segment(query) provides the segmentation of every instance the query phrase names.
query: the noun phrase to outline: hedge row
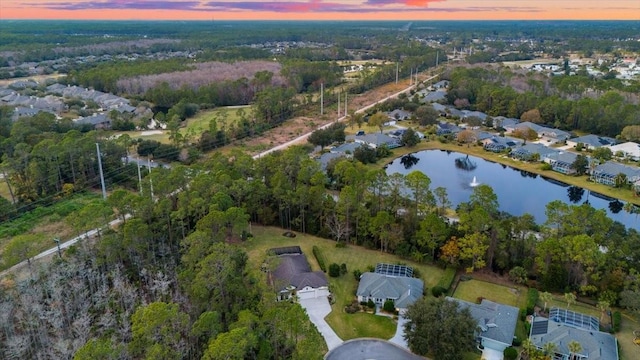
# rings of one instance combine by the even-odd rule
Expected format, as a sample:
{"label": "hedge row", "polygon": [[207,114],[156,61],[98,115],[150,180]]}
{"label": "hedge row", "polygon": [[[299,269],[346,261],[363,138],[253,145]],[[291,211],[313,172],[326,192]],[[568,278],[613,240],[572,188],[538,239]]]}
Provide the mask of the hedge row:
{"label": "hedge row", "polygon": [[312,251],[317,261],[319,266],[323,272],[327,272],[326,266],[325,259],[321,251],[318,247],[314,245],[312,248]]}
{"label": "hedge row", "polygon": [[447,291],[449,291],[454,280],[456,275],[456,270],[455,268],[447,267],[445,270],[443,275],[436,286],[443,288]]}
{"label": "hedge row", "polygon": [[613,332],[618,332],[620,331],[622,318],[620,311],[614,311],[612,315],[612,323],[613,321],[612,328]]}

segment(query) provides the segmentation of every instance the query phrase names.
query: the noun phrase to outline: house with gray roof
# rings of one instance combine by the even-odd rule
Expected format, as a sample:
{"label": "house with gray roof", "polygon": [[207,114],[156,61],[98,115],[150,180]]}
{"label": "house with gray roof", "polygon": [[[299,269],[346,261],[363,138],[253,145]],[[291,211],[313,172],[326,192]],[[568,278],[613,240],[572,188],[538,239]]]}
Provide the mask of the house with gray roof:
{"label": "house with gray roof", "polygon": [[327,167],[332,160],[342,158],[347,158],[347,154],[346,153],[338,152],[328,152],[320,155],[320,157],[316,160],[319,162],[321,170],[326,171]]}
{"label": "house with gray roof", "polygon": [[519,313],[519,309],[515,307],[498,303],[485,299],[482,300],[480,304],[473,303],[458,299],[448,297],[447,299],[457,302],[462,309],[469,309],[472,317],[477,321],[478,325],[477,334],[479,345],[485,349],[493,350],[491,354],[502,354],[506,348],[512,345]]}
{"label": "house with gray roof", "polygon": [[446,122],[441,122],[437,124],[436,125],[436,135],[456,134],[461,131],[462,131],[462,128],[454,124]]}
{"label": "house with gray roof", "polygon": [[269,273],[269,281],[276,291],[278,301],[290,299],[296,297],[299,299],[309,299],[321,297],[329,295],[328,282],[325,274],[321,271],[312,271],[306,258],[298,246],[270,249],[269,253],[276,257],[277,262],[277,266],[274,271]]}
{"label": "house with gray roof", "polygon": [[567,145],[572,147],[576,147],[578,143],[582,144],[587,149],[594,149],[599,147],[613,145],[617,144],[617,141],[615,139],[608,137],[604,137],[590,134],[574,138],[572,138],[567,140]]}
{"label": "house with gray roof", "polygon": [[[616,338],[612,334],[601,332],[596,328],[583,326],[583,324],[572,321],[567,321],[567,317],[550,316],[549,318],[534,315],[529,337],[533,345],[542,350],[546,343],[555,343],[554,359],[562,360],[577,359],[600,360],[618,360],[619,356]],[[577,354],[573,354],[569,349],[569,343],[576,342],[580,344],[581,349]],[[591,317],[576,313],[562,309],[572,319],[579,317]],[[553,313],[554,309],[550,309],[550,315]]]}
{"label": "house with gray roof", "polygon": [[14,121],[18,120],[19,118],[28,117],[32,117],[36,115],[41,112],[47,112],[55,115],[55,113],[49,110],[29,107],[15,107],[11,116],[11,120]]}
{"label": "house with gray roof", "polygon": [[508,137],[504,137],[498,136],[493,135],[492,137],[486,138],[480,140],[482,143],[485,150],[493,152],[501,152],[509,148],[514,148],[522,144],[522,140]]}
{"label": "house with gray roof", "polygon": [[575,153],[563,151],[558,151],[560,152],[556,152],[545,154],[545,156],[541,158],[542,161],[547,163],[551,165],[554,171],[569,175],[572,175],[576,173],[576,170],[572,168],[572,164],[576,161],[578,155]]}
{"label": "house with gray roof", "polygon": [[493,124],[494,128],[498,129],[499,128],[503,128],[507,129],[508,128],[513,129],[515,125],[519,123],[520,121],[519,119],[513,118],[509,118],[502,116],[498,116],[493,118]]}
{"label": "house with gray roof", "polygon": [[547,142],[552,143],[564,142],[566,140],[570,138],[570,134],[564,131],[539,125],[531,122],[521,122],[511,126],[507,126],[503,125],[507,133],[511,133],[517,130],[523,130],[530,129],[534,130],[541,139]]}
{"label": "house with gray roof", "polygon": [[74,123],[78,125],[90,124],[96,129],[107,129],[111,128],[111,120],[107,114],[101,113],[94,113],[93,115],[79,118],[74,120]]}
{"label": "house with gray roof", "polygon": [[537,143],[529,143],[517,148],[514,148],[510,155],[511,157],[522,160],[527,161],[531,161],[537,156],[539,160],[541,160],[550,154],[559,152],[559,151]]}
{"label": "house with gray roof", "polygon": [[405,276],[399,272],[395,275],[392,275],[387,272],[367,272],[361,275],[358,288],[356,293],[359,302],[367,302],[370,300],[379,306],[383,306],[385,301],[389,300],[393,301],[396,309],[401,313],[405,311],[407,307],[415,302],[423,296],[424,284],[422,280],[413,277]]}
{"label": "house with gray roof", "polygon": [[395,110],[388,112],[387,115],[390,119],[395,120],[407,120],[411,118],[412,114],[411,112],[401,109],[395,109]]}
{"label": "house with gray roof", "polygon": [[442,90],[438,90],[430,92],[428,91],[424,91],[418,92],[419,96],[420,96],[419,101],[422,103],[433,103],[441,101],[446,99],[446,91]]}
{"label": "house with gray roof", "polygon": [[449,85],[450,82],[447,80],[442,80],[430,86],[430,88],[437,89],[446,89]]}
{"label": "house with gray roof", "polygon": [[640,168],[617,163],[612,161],[608,161],[595,167],[591,172],[591,180],[595,182],[611,186],[616,186],[616,177],[620,174],[624,174],[627,178],[628,183],[634,184],[640,180]]}
{"label": "house with gray roof", "polygon": [[374,134],[357,135],[352,138],[356,143],[365,144],[374,149],[380,146],[385,145],[390,149],[396,148],[401,146],[399,140],[382,133],[372,133]]}

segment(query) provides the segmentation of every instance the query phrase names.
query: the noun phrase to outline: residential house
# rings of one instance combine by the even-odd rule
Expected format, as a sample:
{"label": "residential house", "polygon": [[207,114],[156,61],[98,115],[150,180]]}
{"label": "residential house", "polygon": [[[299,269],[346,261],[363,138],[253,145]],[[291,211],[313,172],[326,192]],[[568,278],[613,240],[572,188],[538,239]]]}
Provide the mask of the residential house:
{"label": "residential house", "polygon": [[486,121],[486,120],[488,116],[486,113],[478,111],[462,110],[463,115],[462,118],[465,119],[471,117],[476,117],[482,120],[482,122]]}
{"label": "residential house", "polygon": [[36,115],[41,112],[47,112],[55,115],[55,113],[49,110],[35,108],[29,107],[15,107],[13,112],[11,116],[11,120],[14,121],[18,120],[19,118],[26,117],[31,117]]}
{"label": "residential house", "polygon": [[460,308],[465,309],[469,309],[471,316],[478,322],[478,328],[476,331],[479,348],[483,351],[483,359],[491,359],[502,360],[504,350],[512,345],[519,313],[519,309],[515,307],[498,303],[484,299],[479,304],[473,303],[458,299],[448,297],[447,299],[458,303]]}
{"label": "residential house", "polygon": [[[401,139],[404,134],[408,129],[395,129],[397,130],[393,130],[387,133],[390,136],[399,139]],[[422,133],[414,130],[414,132],[418,137],[420,139],[424,139],[425,137],[426,136]]]}
{"label": "residential house", "polygon": [[579,144],[581,144],[587,149],[595,149],[595,148],[617,144],[617,141],[615,139],[607,137],[603,137],[595,135],[591,134],[587,135],[569,139],[566,142],[568,146],[575,147]]}
{"label": "residential house", "polygon": [[446,91],[442,90],[437,90],[435,91],[430,92],[428,91],[424,91],[418,92],[419,96],[419,101],[422,103],[433,103],[445,100],[446,98]]}
{"label": "residential house", "polygon": [[608,146],[610,148],[614,155],[620,151],[626,157],[632,160],[636,161],[640,161],[640,144],[633,142],[627,142],[619,144]]}
{"label": "residential house", "polygon": [[413,272],[412,268],[402,265],[378,264],[374,272],[367,272],[361,275],[358,288],[356,293],[359,302],[367,302],[370,300],[379,306],[383,306],[385,301],[392,300],[397,311],[403,313],[407,307],[415,302],[423,296],[424,284],[422,280],[412,277]]}
{"label": "residential house", "polygon": [[616,178],[619,174],[623,174],[627,177],[627,181],[631,184],[633,184],[640,180],[640,168],[621,164],[616,162],[608,161],[595,167],[591,172],[591,180],[595,182],[607,185],[614,186],[616,185]]}
{"label": "residential house", "polygon": [[379,133],[375,133],[371,134],[359,135],[353,137],[353,140],[357,143],[364,144],[374,149],[380,146],[385,145],[390,149],[396,148],[401,146],[399,140],[391,137],[385,134]]}
{"label": "residential house", "polygon": [[510,128],[508,129],[513,129],[520,121],[519,119],[511,118],[507,118],[502,116],[498,116],[493,118],[493,125],[495,129],[503,128],[505,129]]}
{"label": "residential house", "polygon": [[94,113],[93,115],[85,117],[81,117],[74,120],[74,124],[81,125],[88,124],[92,125],[94,129],[111,129],[111,121],[110,117],[106,114],[102,113]]}
{"label": "residential house", "polygon": [[317,160],[319,163],[322,170],[325,171],[327,170],[327,167],[332,160],[340,158],[346,158],[347,155],[344,153],[340,153],[328,152],[320,155],[320,156]]}
{"label": "residential house", "polygon": [[347,142],[329,150],[332,153],[339,153],[343,154],[352,155],[358,147],[362,146],[362,144],[361,143],[353,142]]}
{"label": "residential house", "polygon": [[[529,337],[533,345],[542,350],[547,343],[553,343],[555,346],[553,359],[560,360],[586,359],[591,360],[619,360],[617,341],[613,335],[599,331],[599,322],[597,318],[563,309],[551,308],[549,314],[549,318],[534,315],[531,325]],[[573,342],[580,344],[580,351],[573,354],[568,345]]]}
{"label": "residential house", "polygon": [[570,138],[570,134],[564,131],[558,129],[550,128],[543,126],[530,122],[523,122],[507,126],[503,125],[507,133],[512,133],[517,130],[525,130],[528,128],[533,130],[537,133],[538,137],[547,142],[552,143],[558,143],[563,142]]}
{"label": "residential house", "polygon": [[559,152],[554,152],[546,154],[542,160],[552,166],[552,170],[563,174],[572,175],[576,173],[576,170],[572,168],[572,164],[576,161],[578,155],[571,152],[561,151]]}
{"label": "residential house", "polygon": [[462,128],[454,124],[446,122],[441,122],[436,125],[436,134],[439,135],[456,134],[461,131],[462,131]]}
{"label": "residential house", "polygon": [[442,80],[430,86],[433,90],[442,89],[447,89],[450,83],[448,80]]}
{"label": "residential house", "polygon": [[511,157],[522,160],[527,161],[531,161],[535,159],[542,160],[546,156],[552,153],[558,152],[558,150],[552,149],[541,144],[535,143],[530,143],[514,149],[510,154]]}
{"label": "residential house", "polygon": [[273,248],[268,252],[277,258],[277,267],[273,272],[269,272],[269,281],[277,293],[277,301],[286,300],[296,297],[299,299],[309,299],[329,296],[328,283],[325,273],[321,271],[312,271],[306,258],[299,246],[290,246],[292,247]]}
{"label": "residential house", "polygon": [[396,109],[392,111],[387,113],[387,116],[392,120],[408,120],[411,118],[412,114],[411,112],[401,109]]}
{"label": "residential house", "polygon": [[482,143],[485,150],[498,153],[503,151],[509,148],[514,148],[522,144],[522,140],[506,137],[492,135],[491,137],[482,139],[480,140]]}

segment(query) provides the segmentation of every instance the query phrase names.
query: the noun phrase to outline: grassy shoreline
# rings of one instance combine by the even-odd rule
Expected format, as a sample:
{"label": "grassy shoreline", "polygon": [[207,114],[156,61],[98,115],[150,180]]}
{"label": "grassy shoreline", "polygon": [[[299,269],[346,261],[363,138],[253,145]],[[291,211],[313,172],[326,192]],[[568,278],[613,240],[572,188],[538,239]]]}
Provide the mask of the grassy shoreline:
{"label": "grassy shoreline", "polygon": [[395,159],[404,155],[425,150],[447,150],[466,154],[478,157],[488,161],[503,164],[516,169],[526,171],[546,177],[570,185],[576,186],[613,198],[638,205],[640,205],[640,197],[635,196],[631,190],[614,188],[606,185],[596,183],[589,181],[587,176],[570,176],[559,173],[552,170],[542,170],[542,163],[529,163],[513,159],[503,154],[498,154],[486,151],[480,146],[474,144],[469,146],[452,143],[442,143],[436,140],[420,142],[417,146],[410,148],[405,147],[394,149],[392,152],[393,159],[385,160],[385,162],[374,165],[381,168],[386,166]]}

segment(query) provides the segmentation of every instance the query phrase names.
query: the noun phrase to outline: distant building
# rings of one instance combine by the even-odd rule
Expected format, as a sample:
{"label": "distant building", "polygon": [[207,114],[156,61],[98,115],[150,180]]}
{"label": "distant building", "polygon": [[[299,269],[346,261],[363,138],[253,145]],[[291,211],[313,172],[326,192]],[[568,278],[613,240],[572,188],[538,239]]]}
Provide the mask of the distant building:
{"label": "distant building", "polygon": [[325,273],[321,271],[312,271],[307,260],[299,246],[292,246],[290,247],[274,248],[269,250],[269,253],[277,257],[278,263],[276,268],[273,272],[269,274],[269,281],[277,293],[277,300],[287,300],[296,297],[299,299],[308,299],[329,296],[328,283]]}
{"label": "distant building", "polygon": [[587,149],[593,149],[605,146],[615,145],[617,142],[615,139],[607,137],[602,137],[595,135],[590,134],[584,136],[568,139],[566,142],[568,146],[575,147],[580,143]]}
{"label": "distant building", "polygon": [[625,157],[635,161],[640,161],[640,144],[633,142],[627,142],[615,145],[607,146],[610,148],[614,155],[619,152],[623,153]]}

